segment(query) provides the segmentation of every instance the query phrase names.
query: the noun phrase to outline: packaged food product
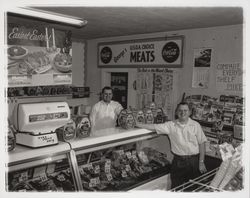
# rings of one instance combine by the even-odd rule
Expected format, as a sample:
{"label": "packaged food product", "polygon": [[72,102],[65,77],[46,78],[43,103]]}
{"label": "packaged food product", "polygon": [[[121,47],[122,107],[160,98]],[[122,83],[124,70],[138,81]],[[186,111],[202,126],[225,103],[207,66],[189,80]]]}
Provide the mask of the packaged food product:
{"label": "packaged food product", "polygon": [[82,116],[78,116],[75,118],[76,128],[76,135],[79,139],[80,138],[88,137],[90,133],[91,129],[91,125],[88,115],[80,115]]}
{"label": "packaged food product", "polygon": [[136,119],[137,123],[142,124],[146,123],[145,122],[145,118],[144,114],[142,110],[138,110],[140,111],[137,111],[136,115]]}
{"label": "packaged food product", "polygon": [[127,109],[123,110],[122,110],[119,115],[118,118],[118,122],[119,126],[120,126],[125,129],[130,129],[135,127],[135,121],[134,117],[133,112]]}
{"label": "packaged food product", "polygon": [[56,132],[59,140],[62,141],[66,141],[73,140],[76,136],[76,125],[74,121],[75,120],[70,119],[64,126],[57,129]]}
{"label": "packaged food product", "polygon": [[153,124],[154,122],[154,118],[153,113],[151,109],[147,109],[145,112],[145,123],[148,124]]}
{"label": "packaged food product", "polygon": [[16,145],[16,137],[15,135],[16,131],[13,125],[9,124],[8,127],[7,143],[7,147],[8,149],[6,150],[10,151],[14,150]]}

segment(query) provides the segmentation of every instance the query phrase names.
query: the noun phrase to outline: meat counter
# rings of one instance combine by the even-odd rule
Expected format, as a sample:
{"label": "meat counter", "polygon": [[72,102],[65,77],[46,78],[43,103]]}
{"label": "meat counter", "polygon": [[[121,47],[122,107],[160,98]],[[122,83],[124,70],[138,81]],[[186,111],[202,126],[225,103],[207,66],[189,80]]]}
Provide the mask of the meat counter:
{"label": "meat counter", "polygon": [[9,152],[9,159],[7,164],[6,179],[6,191],[90,191],[120,191],[137,190],[141,189],[145,190],[162,189],[166,190],[169,180],[170,162],[167,158],[166,154],[150,146],[150,144],[145,144],[148,146],[142,146],[145,141],[156,140],[159,136],[154,132],[144,129],[131,129],[127,130],[119,128],[112,128],[94,132],[88,137],[67,142],[61,142],[57,145],[41,148],[33,149],[18,145],[15,150]]}

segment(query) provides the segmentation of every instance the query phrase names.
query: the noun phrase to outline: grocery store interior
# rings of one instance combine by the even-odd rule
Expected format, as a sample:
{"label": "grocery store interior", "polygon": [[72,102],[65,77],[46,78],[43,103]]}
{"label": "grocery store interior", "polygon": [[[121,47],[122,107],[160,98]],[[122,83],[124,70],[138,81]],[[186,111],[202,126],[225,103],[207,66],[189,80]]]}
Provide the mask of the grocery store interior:
{"label": "grocery store interior", "polygon": [[[6,149],[7,156],[5,188],[6,192],[85,192],[123,192],[141,190],[160,190],[172,192],[242,192],[248,189],[244,182],[245,168],[242,162],[242,153],[244,145],[245,110],[244,83],[244,7],[120,7],[58,6],[14,8],[7,10],[5,16],[6,36],[6,45],[8,125]],[[177,119],[176,106],[181,102],[188,103],[191,118],[197,122],[206,136],[204,161],[206,168],[206,172],[172,189],[170,173],[174,156],[172,151],[169,136],[159,134],[155,131],[138,127],[136,123],[151,124],[161,124]],[[113,101],[117,101],[124,110],[117,114],[114,127],[108,129],[103,123],[103,128],[95,129],[90,116],[96,103],[103,99],[102,89],[107,86],[113,90]]]}

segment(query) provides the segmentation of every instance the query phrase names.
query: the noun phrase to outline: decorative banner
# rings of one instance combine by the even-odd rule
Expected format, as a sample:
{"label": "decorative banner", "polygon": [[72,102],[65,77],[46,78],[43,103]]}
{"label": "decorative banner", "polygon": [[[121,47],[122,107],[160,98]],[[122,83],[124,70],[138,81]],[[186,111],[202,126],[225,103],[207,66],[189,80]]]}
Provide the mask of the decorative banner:
{"label": "decorative banner", "polygon": [[180,67],[182,66],[183,52],[183,39],[182,35],[177,37],[159,38],[151,39],[147,39],[131,41],[116,42],[108,43],[100,43],[98,46],[98,63],[99,67],[139,67],[143,66],[143,67],[147,66],[152,67],[156,66],[160,67],[164,66],[169,68]]}
{"label": "decorative banner", "polygon": [[49,85],[72,84],[72,51],[71,32],[69,31],[56,30],[50,27],[36,26],[36,27],[25,24],[25,25],[14,23],[8,23],[8,48],[6,53],[8,57],[8,63],[7,67],[8,71],[8,86],[11,87],[34,86],[45,85]]}
{"label": "decorative banner", "polygon": [[222,91],[226,91],[234,93],[237,92],[242,93],[243,89],[243,71],[241,63],[227,63],[223,64],[221,63],[217,65],[216,70],[216,85],[217,91],[221,92]]}
{"label": "decorative banner", "polygon": [[206,89],[208,88],[209,78],[209,70],[211,63],[211,59],[212,49],[208,48],[202,48],[200,49],[194,49],[194,65],[193,70],[192,87],[195,88],[202,88]]}

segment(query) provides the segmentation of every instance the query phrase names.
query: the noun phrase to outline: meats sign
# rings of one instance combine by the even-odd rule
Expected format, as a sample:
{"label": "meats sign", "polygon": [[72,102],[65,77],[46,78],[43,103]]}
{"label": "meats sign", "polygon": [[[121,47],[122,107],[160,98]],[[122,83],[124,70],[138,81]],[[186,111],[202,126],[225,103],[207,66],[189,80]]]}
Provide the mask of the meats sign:
{"label": "meats sign", "polygon": [[98,63],[99,67],[140,67],[144,66],[155,67],[153,66],[160,67],[167,67],[171,68],[178,67],[182,67],[183,51],[183,39],[182,35],[177,37],[160,38],[140,40],[128,41],[117,42],[107,43],[99,43],[98,48]]}

